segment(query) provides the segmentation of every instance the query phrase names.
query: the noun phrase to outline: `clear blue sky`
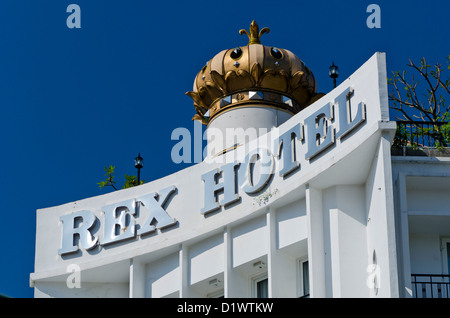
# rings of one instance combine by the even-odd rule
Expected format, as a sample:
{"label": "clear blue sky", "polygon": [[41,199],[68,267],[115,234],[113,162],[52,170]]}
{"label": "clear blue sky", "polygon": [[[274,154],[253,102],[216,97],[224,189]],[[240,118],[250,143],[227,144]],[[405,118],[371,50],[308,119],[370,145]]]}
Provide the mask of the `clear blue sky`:
{"label": "clear blue sky", "polygon": [[[238,35],[239,28],[247,29],[254,18],[261,27],[269,27],[272,31],[262,37],[262,44],[289,49],[302,59],[315,75],[320,92],[329,92],[333,86],[327,70],[333,60],[340,69],[339,82],[350,75],[377,51],[387,52],[387,72],[406,69],[409,57],[418,62],[424,55],[429,63],[446,62],[445,58],[450,52],[448,17],[450,4],[448,0],[410,1],[333,1],[329,0],[301,1],[196,1],[100,0],[0,0],[0,193],[2,230],[0,234],[0,293],[15,297],[33,297],[33,289],[29,287],[29,275],[34,269],[36,210],[106,193],[112,189],[98,189],[106,165],[115,165],[118,184],[124,183],[124,174],[135,174],[133,159],[140,152],[146,163],[140,174],[147,181],[157,179],[189,166],[171,162],[171,149],[176,142],[171,140],[171,132],[178,127],[193,129],[192,117],[195,113],[191,99],[183,93],[192,89],[193,79],[205,63],[221,50],[246,45],[247,37]],[[366,7],[373,2],[381,7],[381,29],[368,29]],[[66,24],[68,4],[77,3],[81,9],[81,29],[69,29]]]}

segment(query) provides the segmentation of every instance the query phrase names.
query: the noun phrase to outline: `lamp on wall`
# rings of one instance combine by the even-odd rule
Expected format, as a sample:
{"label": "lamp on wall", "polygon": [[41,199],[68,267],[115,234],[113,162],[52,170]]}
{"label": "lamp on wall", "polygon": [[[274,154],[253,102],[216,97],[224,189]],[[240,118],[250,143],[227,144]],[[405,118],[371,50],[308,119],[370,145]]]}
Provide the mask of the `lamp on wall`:
{"label": "lamp on wall", "polygon": [[329,68],[329,76],[333,79],[333,83],[335,89],[336,87],[336,78],[337,78],[339,74],[339,70],[337,66],[333,62],[331,66]]}
{"label": "lamp on wall", "polygon": [[140,152],[137,157],[134,160],[134,164],[138,171],[137,176],[137,185],[140,185],[140,169],[143,168],[143,159],[140,155]]}

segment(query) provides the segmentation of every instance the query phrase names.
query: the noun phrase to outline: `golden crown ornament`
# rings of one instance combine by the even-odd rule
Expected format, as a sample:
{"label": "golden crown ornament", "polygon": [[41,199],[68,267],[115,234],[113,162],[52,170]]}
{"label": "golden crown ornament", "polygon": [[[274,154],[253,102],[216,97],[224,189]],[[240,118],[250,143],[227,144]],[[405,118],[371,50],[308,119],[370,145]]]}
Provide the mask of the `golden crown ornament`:
{"label": "golden crown ornament", "polygon": [[192,120],[199,120],[204,124],[208,124],[215,116],[233,107],[253,106],[259,104],[267,106],[280,108],[293,114],[297,113],[324,95],[316,92],[317,85],[313,74],[298,57],[288,50],[262,45],[260,39],[262,35],[269,32],[270,28],[264,28],[260,30],[256,22],[252,21],[249,30],[240,29],[239,34],[246,34],[249,39],[247,46],[239,47],[222,51],[212,58],[201,70],[197,75],[194,82],[193,90],[185,93],[193,99],[196,112]]}

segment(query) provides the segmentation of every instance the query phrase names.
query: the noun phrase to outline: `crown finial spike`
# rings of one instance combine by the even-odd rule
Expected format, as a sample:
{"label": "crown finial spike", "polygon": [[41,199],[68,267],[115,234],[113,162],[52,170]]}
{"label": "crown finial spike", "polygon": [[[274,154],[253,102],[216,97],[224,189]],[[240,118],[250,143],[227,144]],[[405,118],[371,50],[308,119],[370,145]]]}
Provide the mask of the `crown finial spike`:
{"label": "crown finial spike", "polygon": [[260,44],[260,37],[265,33],[269,33],[270,29],[266,27],[265,27],[260,30],[258,25],[255,20],[253,20],[250,25],[249,32],[245,29],[241,29],[238,34],[245,34],[249,37],[249,41],[248,45],[255,44]]}

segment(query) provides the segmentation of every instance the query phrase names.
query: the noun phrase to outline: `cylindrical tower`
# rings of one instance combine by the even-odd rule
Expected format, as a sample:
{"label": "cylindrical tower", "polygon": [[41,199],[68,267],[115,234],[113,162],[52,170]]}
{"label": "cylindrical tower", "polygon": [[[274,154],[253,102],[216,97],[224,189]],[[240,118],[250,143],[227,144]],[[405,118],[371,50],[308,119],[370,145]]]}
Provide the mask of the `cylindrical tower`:
{"label": "cylindrical tower", "polygon": [[269,46],[265,46],[260,43],[260,37],[265,33],[269,33],[269,28],[264,28],[260,30],[256,22],[252,21],[249,32],[245,30],[240,30],[239,34],[247,34],[249,41],[248,45],[222,51],[212,58],[201,70],[195,78],[193,91],[185,93],[194,100],[194,106],[197,113],[192,120],[199,120],[207,126],[206,133],[208,137],[208,154],[214,156],[221,154],[255,138],[279,125],[324,95],[316,93],[316,82],[312,73],[297,56],[288,50]]}

